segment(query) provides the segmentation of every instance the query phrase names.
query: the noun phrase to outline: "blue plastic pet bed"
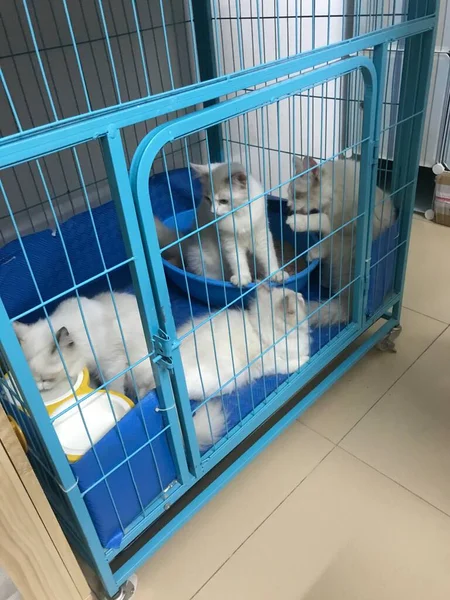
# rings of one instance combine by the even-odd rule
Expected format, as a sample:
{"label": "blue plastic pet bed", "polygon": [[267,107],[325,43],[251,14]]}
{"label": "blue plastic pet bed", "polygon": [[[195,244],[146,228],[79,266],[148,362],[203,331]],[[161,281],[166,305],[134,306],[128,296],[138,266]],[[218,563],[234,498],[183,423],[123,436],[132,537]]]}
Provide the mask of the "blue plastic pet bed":
{"label": "blue plastic pet bed", "polygon": [[[97,444],[72,466],[82,492],[86,492],[85,500],[104,548],[119,548],[124,531],[133,521],[177,476],[169,447],[161,412],[156,411],[157,399],[155,392],[151,392],[124,416],[116,428],[106,434]],[[79,283],[93,277],[104,269],[89,213],[85,212],[70,219],[60,226],[66,247],[65,251],[59,236],[48,230],[27,236],[22,239],[34,277],[44,301],[64,292],[73,286],[69,271],[65,252],[68,254],[75,281]],[[10,317],[15,317],[41,303],[19,242],[15,240],[0,250],[0,295]],[[227,417],[227,430],[231,429],[285,380],[286,376],[269,376],[259,380],[252,385],[240,388],[239,393],[226,395],[223,399]],[[392,284],[395,252],[397,230],[395,225],[373,244],[373,256],[388,256],[372,274],[369,301],[369,313],[373,313],[381,304]],[[110,268],[124,261],[126,257],[114,204],[110,202],[92,211],[106,267]],[[153,176],[149,183],[153,209],[156,215],[165,221],[172,211],[166,173]],[[192,308],[194,315],[205,313],[205,305],[194,299],[189,303],[185,294],[170,282],[169,289],[173,315],[177,326],[189,319]],[[177,211],[192,210],[191,183],[187,170],[181,169],[170,172],[170,184]],[[312,331],[312,355],[338,333],[339,327],[324,328]],[[131,279],[128,267],[122,267],[110,275],[113,288],[120,290],[130,289]],[[83,287],[80,293],[91,296],[107,288],[106,280],[101,278]],[[318,269],[310,277],[311,299],[317,299],[319,294]],[[36,311],[23,320],[31,322],[42,316],[42,311]],[[194,180],[194,191],[198,202],[201,195],[200,184]],[[26,434],[31,432],[23,413],[20,419]],[[154,440],[151,445],[144,445],[148,439],[147,432]],[[106,481],[94,485],[107,473]],[[322,297],[326,297],[326,290],[321,290]],[[130,461],[125,459],[136,451]],[[55,308],[49,304],[49,312]]]}

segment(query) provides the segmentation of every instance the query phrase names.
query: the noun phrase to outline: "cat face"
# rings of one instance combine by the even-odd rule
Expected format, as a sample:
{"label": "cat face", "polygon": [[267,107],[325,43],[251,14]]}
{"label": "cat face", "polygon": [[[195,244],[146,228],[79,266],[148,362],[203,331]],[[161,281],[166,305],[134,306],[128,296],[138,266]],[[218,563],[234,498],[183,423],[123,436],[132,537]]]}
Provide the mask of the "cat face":
{"label": "cat face", "polygon": [[[66,368],[70,378],[74,379],[84,366],[76,347],[66,327],[61,327],[54,332],[60,349],[59,353],[49,326],[44,318],[31,325],[27,325],[19,322],[14,322],[14,328],[29,366],[31,370],[37,386],[40,391],[48,391],[67,380]],[[64,360],[64,365],[60,355],[60,351]]]}
{"label": "cat face", "polygon": [[317,162],[310,157],[299,157],[295,156],[296,174],[303,173],[293,181],[289,186],[288,205],[290,209],[300,214],[313,214],[326,211],[330,204],[330,197],[328,187],[324,179],[325,175],[324,170],[319,167]]}
{"label": "cat face", "polygon": [[237,163],[213,163],[210,165],[199,165],[191,164],[191,167],[200,179],[202,184],[204,198],[208,204],[212,213],[219,217],[224,215],[234,208],[237,208],[248,200],[248,182],[247,175],[243,166]]}

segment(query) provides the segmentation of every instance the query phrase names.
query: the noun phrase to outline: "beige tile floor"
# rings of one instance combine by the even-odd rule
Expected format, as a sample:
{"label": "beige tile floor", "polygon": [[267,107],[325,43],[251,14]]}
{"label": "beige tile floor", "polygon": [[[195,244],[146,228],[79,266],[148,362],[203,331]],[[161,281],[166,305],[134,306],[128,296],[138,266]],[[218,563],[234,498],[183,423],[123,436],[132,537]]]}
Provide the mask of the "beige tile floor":
{"label": "beige tile floor", "polygon": [[163,547],[138,573],[137,600],[371,600],[434,600],[450,598],[450,328],[450,230],[415,217],[414,222],[402,320],[404,330],[398,341],[398,353],[394,356],[372,351],[266,450]]}

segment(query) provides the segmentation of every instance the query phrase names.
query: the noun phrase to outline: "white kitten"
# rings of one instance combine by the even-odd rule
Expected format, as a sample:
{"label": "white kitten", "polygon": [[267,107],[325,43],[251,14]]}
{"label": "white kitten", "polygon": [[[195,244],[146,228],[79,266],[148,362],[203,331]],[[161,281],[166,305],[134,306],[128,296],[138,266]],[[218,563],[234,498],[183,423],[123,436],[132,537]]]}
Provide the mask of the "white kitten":
{"label": "white kitten", "polygon": [[[103,293],[91,299],[80,297],[83,318],[76,298],[71,298],[62,302],[50,317],[51,324],[64,360],[63,364],[47,320],[42,319],[31,325],[15,322],[15,330],[36,382],[39,390],[50,390],[67,381],[67,374],[73,381],[84,366],[102,382],[116,377],[108,387],[121,393],[126,391],[134,397],[136,384],[138,397],[143,397],[155,384],[150,362],[145,360],[132,369],[134,380],[129,371],[126,376],[115,377],[127,368],[129,362],[132,364],[142,359],[148,352],[136,299],[133,295],[122,293],[113,293],[128,354],[128,361],[110,293]],[[219,440],[224,427],[224,417],[212,401],[207,408],[201,407],[196,413],[194,422],[200,447],[211,444],[211,429],[213,434],[213,441]],[[89,339],[85,329],[84,322],[89,332]]]}
{"label": "white kitten", "polygon": [[[349,284],[352,279],[355,262],[356,236],[356,220],[352,221],[357,216],[360,166],[358,162],[351,160],[339,160],[327,162],[319,167],[315,159],[295,157],[297,174],[311,169],[290,183],[288,198],[288,206],[297,213],[288,217],[287,222],[294,231],[319,231],[322,236],[327,236],[333,231],[339,230],[322,243],[311,249],[308,255],[309,261],[320,257],[323,261],[322,270],[322,283],[336,293]],[[373,219],[373,241],[395,221],[395,211],[389,197],[384,198],[384,192],[377,186]],[[347,321],[349,304],[349,287],[340,294],[340,303],[338,299],[328,303],[324,313],[320,318],[321,322],[330,322]],[[317,311],[311,320],[316,322],[319,317]],[[314,303],[310,310],[316,309],[318,304]]]}
{"label": "white kitten", "polygon": [[[63,301],[51,315],[50,320],[70,377],[74,378],[85,365],[101,381],[107,381],[127,368],[128,362],[122,337],[111,296],[109,293],[102,293],[91,299],[80,297],[79,301],[74,297]],[[42,319],[32,325],[15,323],[16,334],[21,342],[23,350],[40,390],[48,390],[62,380],[67,378],[49,326],[46,319]],[[131,364],[143,358],[148,352],[140,318],[136,299],[133,295],[124,293],[114,293],[114,300],[117,310],[129,360]],[[150,389],[150,384],[153,380],[149,361],[144,361],[132,370],[140,398]],[[110,387],[123,394],[125,389],[133,390],[133,382],[129,373],[116,378]]]}
{"label": "white kitten", "polygon": [[221,387],[224,393],[234,392],[235,388],[246,384],[264,375],[293,373],[309,359],[309,332],[303,296],[287,289],[276,288],[260,285],[257,290],[256,298],[251,304],[248,310],[242,311],[237,309],[220,312],[212,318],[211,322],[205,321],[205,317],[199,317],[179,328],[177,334],[178,339],[185,337],[181,343],[181,354],[190,399],[201,400],[217,392]]}
{"label": "white kitten", "polygon": [[[185,265],[188,270],[202,277],[230,281],[235,286],[245,286],[253,280],[249,263],[249,255],[254,255],[263,277],[271,276],[272,281],[283,282],[284,274],[280,269],[267,219],[266,200],[263,187],[252,175],[247,176],[245,168],[239,163],[214,163],[210,165],[190,165],[202,182],[203,198],[197,210],[198,228],[206,227],[202,231],[187,238],[181,245]],[[174,242],[177,237],[158,220],[155,220],[161,247]],[[164,256],[172,261],[177,250],[173,246]],[[257,198],[248,205],[244,205],[253,198]],[[237,210],[223,219],[233,209]],[[213,221],[218,218],[217,227]]]}

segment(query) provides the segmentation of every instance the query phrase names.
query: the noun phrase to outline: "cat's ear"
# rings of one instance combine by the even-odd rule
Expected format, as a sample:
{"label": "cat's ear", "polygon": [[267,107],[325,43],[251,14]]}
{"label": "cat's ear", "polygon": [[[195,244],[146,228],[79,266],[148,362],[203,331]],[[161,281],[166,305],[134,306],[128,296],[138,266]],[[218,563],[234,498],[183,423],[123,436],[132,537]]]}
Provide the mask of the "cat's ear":
{"label": "cat's ear", "polygon": [[297,303],[301,305],[303,309],[306,309],[306,303],[304,298],[302,294],[301,293],[297,293],[296,296]]}
{"label": "cat's ear", "polygon": [[[56,340],[60,348],[66,348],[72,346],[74,343],[71,337],[67,328],[66,327],[62,327],[56,331]],[[53,352],[56,352],[57,347],[55,342]]]}
{"label": "cat's ear", "polygon": [[194,173],[195,176],[199,178],[204,178],[209,175],[209,171],[210,171],[209,165],[199,164],[190,163],[190,167]]}
{"label": "cat's ear", "polygon": [[295,162],[296,174],[303,173],[301,172],[305,171],[308,167],[305,166],[305,157],[303,157],[296,155],[295,158]]}
{"label": "cat's ear", "polygon": [[26,324],[17,321],[13,323],[13,327],[14,329],[19,342],[22,342],[25,338],[28,331],[29,326]]}
{"label": "cat's ear", "polygon": [[320,176],[317,161],[311,157],[302,157],[296,156],[295,159],[296,170],[297,174],[302,173],[307,170],[312,169],[310,172],[313,178],[318,181]]}
{"label": "cat's ear", "polygon": [[245,172],[245,171],[240,170],[234,173],[233,172],[231,179],[233,188],[234,187],[238,187],[243,189],[247,188],[247,176]]}
{"label": "cat's ear", "polygon": [[286,315],[291,316],[296,315],[297,313],[297,294],[293,293],[288,293],[283,300],[284,304],[285,302],[285,307]]}

